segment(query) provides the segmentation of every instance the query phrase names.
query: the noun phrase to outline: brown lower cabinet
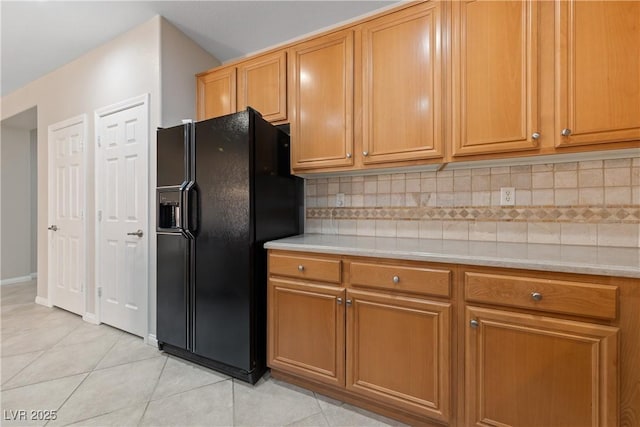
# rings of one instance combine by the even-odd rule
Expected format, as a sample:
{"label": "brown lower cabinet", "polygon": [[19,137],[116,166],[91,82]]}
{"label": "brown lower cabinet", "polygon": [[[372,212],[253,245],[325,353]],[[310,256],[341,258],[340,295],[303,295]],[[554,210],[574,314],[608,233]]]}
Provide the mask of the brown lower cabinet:
{"label": "brown lower cabinet", "polygon": [[345,316],[343,305],[345,291],[342,287],[314,284],[273,278],[269,280],[268,295],[269,304],[268,308],[269,332],[268,355],[272,369],[280,369],[318,381],[343,387],[345,382],[344,336]]}
{"label": "brown lower cabinet", "polygon": [[268,360],[273,376],[414,425],[489,426],[640,426],[640,314],[640,280],[636,279],[371,258],[270,250],[268,302]]}
{"label": "brown lower cabinet", "polygon": [[347,360],[347,374],[346,389],[413,413],[445,421],[449,418],[450,360],[449,354],[450,340],[450,304],[430,301],[426,299],[348,290],[346,302],[347,320],[346,324],[347,338],[346,354]]}
{"label": "brown lower cabinet", "polygon": [[617,426],[617,374],[618,328],[499,310],[466,307],[465,379],[466,425],[489,426]]}

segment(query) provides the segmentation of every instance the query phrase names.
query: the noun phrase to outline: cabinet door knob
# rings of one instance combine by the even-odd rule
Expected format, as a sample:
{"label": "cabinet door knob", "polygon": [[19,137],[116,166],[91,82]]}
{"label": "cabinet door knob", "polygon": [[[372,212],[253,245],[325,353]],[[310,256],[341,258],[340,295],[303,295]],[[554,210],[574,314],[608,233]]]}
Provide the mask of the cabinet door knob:
{"label": "cabinet door knob", "polygon": [[352,304],[352,300],[351,299],[347,299],[346,301],[346,305],[349,306],[353,305]]}
{"label": "cabinet door knob", "polygon": [[298,265],[298,271],[302,272],[303,270],[304,272],[304,266],[302,265]]}
{"label": "cabinet door knob", "polygon": [[394,281],[392,282],[396,284],[399,283],[400,279],[399,276],[395,275],[392,280]]}
{"label": "cabinet door knob", "polygon": [[532,299],[536,301],[538,301],[542,300],[543,297],[541,293],[537,292],[532,292],[531,295]]}
{"label": "cabinet door knob", "polygon": [[571,129],[567,128],[565,128],[561,131],[561,135],[566,137],[571,135],[572,132]]}
{"label": "cabinet door knob", "polygon": [[338,305],[342,305],[343,301],[343,299],[339,297],[337,299],[337,303]]}
{"label": "cabinet door knob", "polygon": [[366,156],[364,157],[368,156],[369,152],[368,154],[368,151],[364,151],[363,154],[363,156]]}
{"label": "cabinet door knob", "polygon": [[351,153],[347,153],[346,156],[346,158],[351,158],[352,156],[352,154]]}
{"label": "cabinet door knob", "polygon": [[473,319],[470,322],[470,326],[473,328],[478,328],[479,326],[479,322],[477,320]]}
{"label": "cabinet door knob", "polygon": [[51,230],[55,232],[56,230],[57,232],[59,228],[55,225],[52,225],[48,227],[48,230]]}
{"label": "cabinet door knob", "polygon": [[532,139],[535,140],[539,139],[541,135],[540,134],[539,132],[534,132],[532,135]]}

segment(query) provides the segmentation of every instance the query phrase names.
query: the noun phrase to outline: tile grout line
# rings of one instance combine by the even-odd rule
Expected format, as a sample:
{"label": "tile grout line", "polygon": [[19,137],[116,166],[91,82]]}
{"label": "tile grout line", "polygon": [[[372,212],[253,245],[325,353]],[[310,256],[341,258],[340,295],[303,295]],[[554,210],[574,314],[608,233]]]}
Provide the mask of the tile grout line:
{"label": "tile grout line", "polygon": [[[35,351],[42,351],[42,354],[38,356],[33,360],[26,365],[15,374],[7,379],[5,383],[8,383],[26,368],[45,355],[48,351],[53,350],[53,346],[45,349]],[[5,388],[0,383],[0,390],[4,391],[6,390],[10,390],[35,384],[39,384],[44,382],[53,380],[61,378],[66,378],[77,374],[69,375],[38,382],[31,384],[27,384],[20,386]],[[78,325],[77,327],[72,329],[67,334],[60,338],[59,342],[65,338],[82,325]],[[7,357],[17,356],[27,354],[31,352],[27,352],[25,353],[19,353],[14,355],[6,356]]]}
{"label": "tile grout line", "polygon": [[313,393],[315,398],[318,405],[320,409],[320,413],[321,413],[324,419],[327,424],[327,426],[331,426],[331,424],[322,407],[322,406],[319,401],[318,397],[318,393],[314,392]]}
{"label": "tile grout line", "polygon": [[230,377],[232,386],[231,393],[232,413],[232,426],[236,426],[236,418],[235,397],[235,379],[231,378]]}
{"label": "tile grout line", "polygon": [[[23,353],[18,353],[7,356],[2,357],[7,357],[16,356],[33,352],[38,351],[47,351],[53,349],[53,346],[57,345],[61,341],[72,333],[82,325],[80,322],[76,327],[73,328],[67,333],[60,338],[57,343],[49,347],[41,349],[31,351],[27,351]],[[13,334],[9,333],[10,337],[11,338],[29,333],[32,331],[42,329],[46,329],[46,327],[41,327],[43,328],[38,328],[28,329],[24,331],[18,332]],[[6,334],[2,334],[3,336]],[[54,313],[49,313],[52,314]],[[49,315],[45,316],[46,317]]]}
{"label": "tile grout line", "polygon": [[[60,410],[77,390],[86,380],[90,375],[90,372],[87,373],[81,374],[79,375],[85,375],[85,376],[71,392],[60,405],[59,405],[56,410],[57,414]],[[45,426],[49,424],[49,423],[54,420],[49,420],[43,425]]]}
{"label": "tile grout line", "polygon": [[146,402],[145,408],[139,420],[138,421],[137,425],[140,425],[146,414],[149,405],[156,390],[163,373],[166,367],[166,365],[168,361],[168,357],[165,357],[165,360],[158,376],[155,382],[155,384],[149,395],[149,398]]}
{"label": "tile grout line", "polygon": [[[45,350],[41,350],[42,354],[41,354],[34,359],[17,372],[0,385],[0,390],[4,391],[13,389],[21,387],[21,386],[5,388],[5,384],[10,383],[10,381],[32,364],[43,356],[46,352]],[[22,353],[25,354],[29,354],[27,353]],[[12,356],[7,356],[10,357]]]}
{"label": "tile grout line", "polygon": [[100,360],[96,366],[92,371],[93,372],[101,371],[103,370],[125,365],[132,363],[134,363],[144,361],[163,356],[162,354],[151,356],[140,359],[126,362],[118,363],[114,365],[107,366],[98,368],[97,367],[99,364],[103,360],[106,355]]}
{"label": "tile grout line", "polygon": [[[64,378],[66,378],[87,373],[88,374],[92,372],[104,369],[110,368],[110,367],[98,369],[94,369],[99,363],[113,347],[115,343],[107,349],[105,353],[102,357],[93,368],[87,371],[66,375],[54,378],[47,379],[27,384],[19,385],[14,387],[10,387],[6,388],[0,387],[1,390],[11,390],[23,387],[39,384]],[[47,350],[39,350],[43,352],[43,354],[39,356],[22,369],[19,373],[21,372],[37,360],[44,356],[47,353],[52,350],[64,349],[71,346],[64,346],[57,348],[51,348]],[[78,343],[74,345],[88,344],[86,343]],[[13,379],[17,374],[9,378]],[[122,364],[117,365],[112,366],[121,366]],[[133,361],[128,363],[134,363]],[[146,359],[140,359],[143,360],[148,360]],[[7,379],[7,384],[9,381]]]}
{"label": "tile grout line", "polygon": [[109,347],[102,357],[99,359],[94,367],[91,371],[92,372],[94,372],[100,369],[96,369],[97,367],[113,349],[115,347],[119,340],[119,338],[115,340],[114,340],[113,344]]}
{"label": "tile grout line", "polygon": [[[2,391],[14,390],[19,388],[26,387],[34,385],[42,384],[50,381],[54,381],[79,375],[86,374],[88,375],[95,371],[95,369],[90,369],[92,370],[62,376],[60,377],[52,378],[27,384],[17,386],[13,387],[5,388],[0,387]],[[41,350],[43,354],[37,357],[34,361],[30,363],[26,366],[20,372],[30,365],[36,360],[45,355],[49,350],[54,350],[51,348],[47,350]],[[111,349],[115,343],[108,350],[107,348],[105,355],[99,360],[101,361]],[[84,344],[84,343],[73,344],[75,345]],[[17,374],[13,376],[10,378],[13,379]],[[63,346],[59,348],[64,348]]]}
{"label": "tile grout line", "polygon": [[[59,412],[60,410],[74,394],[78,389],[94,371],[92,370],[88,372],[87,372],[84,378],[83,379],[73,390],[62,403],[57,409],[56,411]],[[104,356],[97,362],[99,363],[110,351],[115,345],[117,341],[117,339],[107,351],[106,351]],[[50,420],[46,422],[45,426],[49,424]],[[72,422],[68,424],[71,424],[78,421],[72,421]]]}
{"label": "tile grout line", "polygon": [[[80,422],[86,421],[95,418],[107,415],[121,410],[131,406],[124,406],[119,408],[118,408],[108,412],[100,413],[94,415],[90,417],[73,421],[66,425],[74,424]],[[140,403],[145,403],[145,410],[142,414],[141,419],[145,412],[150,401],[142,402]],[[138,361],[128,362],[131,363],[136,363],[140,361]],[[92,371],[88,373],[87,378],[92,372],[96,371]],[[161,374],[164,369],[164,364],[161,372]],[[85,381],[83,380],[78,387]],[[71,393],[73,394],[77,388]],[[122,366],[121,364],[116,366]],[[147,358],[143,360],[148,360]],[[72,396],[70,394],[69,398]],[[166,365],[166,360],[165,363]],[[157,387],[157,382],[156,385]],[[155,391],[155,386],[154,389]]]}

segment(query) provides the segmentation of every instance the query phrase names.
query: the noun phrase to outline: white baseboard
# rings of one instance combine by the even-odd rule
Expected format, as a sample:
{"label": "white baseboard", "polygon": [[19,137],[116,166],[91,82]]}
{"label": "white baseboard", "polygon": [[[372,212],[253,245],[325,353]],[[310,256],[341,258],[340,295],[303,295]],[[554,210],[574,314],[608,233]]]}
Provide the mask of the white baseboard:
{"label": "white baseboard", "polygon": [[99,325],[100,323],[97,318],[96,314],[92,313],[85,313],[82,318],[84,321],[95,325]]}
{"label": "white baseboard", "polygon": [[51,307],[53,306],[48,299],[38,296],[36,296],[35,301],[36,304],[42,305],[47,307]]}
{"label": "white baseboard", "polygon": [[16,277],[0,280],[0,285],[6,285],[19,283],[26,282],[33,280],[30,274],[25,276],[22,276]]}
{"label": "white baseboard", "polygon": [[30,275],[30,276],[32,280],[37,279],[37,272],[32,272]]}
{"label": "white baseboard", "polygon": [[158,342],[156,336],[153,334],[149,334],[145,340],[146,344],[152,346],[156,348],[158,347]]}

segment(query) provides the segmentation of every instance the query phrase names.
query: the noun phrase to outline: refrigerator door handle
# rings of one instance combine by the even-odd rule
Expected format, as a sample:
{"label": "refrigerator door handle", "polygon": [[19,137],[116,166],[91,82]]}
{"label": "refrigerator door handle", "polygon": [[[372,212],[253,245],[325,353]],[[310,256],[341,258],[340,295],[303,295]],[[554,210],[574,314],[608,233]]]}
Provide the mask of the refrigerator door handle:
{"label": "refrigerator door handle", "polygon": [[183,223],[184,225],[183,229],[190,237],[194,237],[197,232],[198,227],[197,214],[198,207],[197,203],[198,199],[198,192],[194,182],[192,180],[186,187],[184,191],[184,197],[183,201],[184,211]]}
{"label": "refrigerator door handle", "polygon": [[194,235],[198,233],[199,227],[199,190],[196,184],[189,189],[189,215],[186,220],[190,223],[188,226],[190,230]]}

